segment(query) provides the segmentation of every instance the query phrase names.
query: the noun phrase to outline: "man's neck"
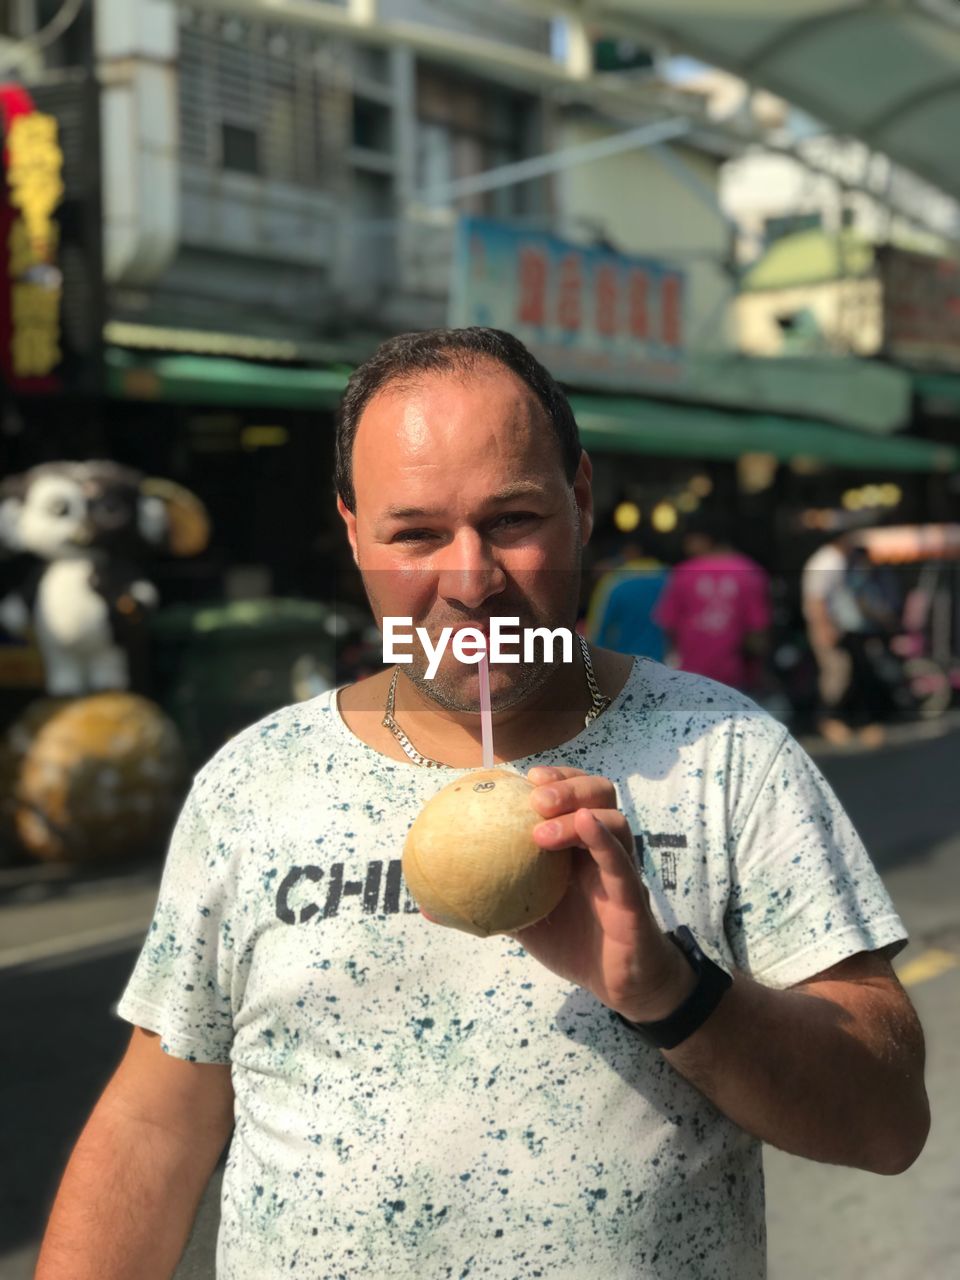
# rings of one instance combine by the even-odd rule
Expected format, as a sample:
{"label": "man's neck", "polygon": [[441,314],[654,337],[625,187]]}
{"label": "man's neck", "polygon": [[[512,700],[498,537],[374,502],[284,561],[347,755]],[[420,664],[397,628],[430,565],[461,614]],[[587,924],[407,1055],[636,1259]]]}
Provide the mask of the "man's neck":
{"label": "man's neck", "polygon": [[[495,757],[498,762],[526,757],[558,746],[576,737],[592,704],[581,656],[577,654],[574,663],[558,665],[548,680],[525,701],[493,715]],[[422,693],[400,670],[394,712],[397,722],[420,754],[455,768],[479,767],[482,762],[480,715],[446,709]],[[407,759],[395,738],[381,724],[392,670],[342,691],[339,708],[349,728],[362,740],[383,753],[399,759]],[[633,659],[604,650],[591,650],[600,691],[615,698],[629,675]]]}

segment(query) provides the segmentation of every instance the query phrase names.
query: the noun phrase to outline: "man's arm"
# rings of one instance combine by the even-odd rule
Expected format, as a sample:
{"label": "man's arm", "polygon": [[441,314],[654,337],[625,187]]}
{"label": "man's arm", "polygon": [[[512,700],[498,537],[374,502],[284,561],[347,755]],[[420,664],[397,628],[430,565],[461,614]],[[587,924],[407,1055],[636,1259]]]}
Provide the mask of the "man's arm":
{"label": "man's arm", "polygon": [[664,1055],[673,1066],[728,1117],[755,1136],[790,1153],[820,1161],[857,1167],[881,1174],[897,1174],[909,1167],[921,1152],[929,1130],[930,1114],[924,1083],[924,1042],[920,1021],[883,953],[859,953],[789,990],[772,990],[739,973],[713,1014],[687,1041]]}
{"label": "man's arm", "polygon": [[827,649],[835,647],[840,638],[840,633],[832,619],[826,600],[816,595],[805,602],[804,612],[810,641],[814,648]]}
{"label": "man's arm", "polygon": [[[924,1051],[922,1032],[910,1003],[883,955],[862,953],[789,990],[770,989],[740,973],[701,1029],[665,1057],[731,1120],[762,1140],[808,1158],[891,1174],[907,1168],[922,1150],[929,1127],[929,1109],[923,1081]],[[658,926],[632,855],[633,838],[611,782],[569,768],[531,769],[532,804],[547,821],[534,828],[534,837],[545,850],[579,846],[571,889],[549,917],[518,934],[525,950],[551,970],[593,992],[605,1004],[633,1022],[653,1022],[670,1016],[690,994],[695,979],[686,958]]]}
{"label": "man's arm", "polygon": [[96,1106],[73,1151],[56,1198],[41,1249],[35,1280],[170,1280],[185,1246],[201,1196],[232,1129],[233,1095],[229,1066],[193,1063],[166,1055],[156,1034],[135,1028],[126,1054]]}

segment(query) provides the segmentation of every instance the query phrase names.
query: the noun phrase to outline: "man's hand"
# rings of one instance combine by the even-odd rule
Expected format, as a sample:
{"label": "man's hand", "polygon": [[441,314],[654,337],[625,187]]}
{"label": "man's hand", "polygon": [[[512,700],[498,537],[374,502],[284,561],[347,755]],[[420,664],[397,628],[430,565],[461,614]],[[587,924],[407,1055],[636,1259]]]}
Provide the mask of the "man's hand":
{"label": "man's hand", "polygon": [[[929,1128],[929,1110],[923,1085],[923,1036],[911,1005],[884,956],[861,953],[791,989],[774,991],[739,973],[715,1013],[682,1045],[664,1055],[671,1065],[735,1123],[762,1140],[804,1157],[886,1173],[902,1172],[918,1156]],[[532,805],[547,821],[534,829],[535,840],[545,849],[575,848],[573,882],[559,906],[545,919],[515,935],[528,952],[554,972],[592,991],[603,1003],[634,1021],[654,1021],[671,1015],[694,987],[694,976],[682,954],[659,929],[634,860],[632,832],[617,807],[613,783],[571,768],[531,769]]]}
{"label": "man's hand", "polygon": [[[931,1120],[923,1083],[924,1039],[914,1011],[883,954],[859,953],[790,990],[769,989],[739,971],[716,1011],[683,1044],[665,1053],[666,1061],[732,1121],[761,1140],[807,1158],[892,1174],[909,1167],[923,1146]],[[682,954],[659,929],[634,860],[633,838],[610,781],[571,768],[531,769],[532,807],[547,820],[534,829],[534,838],[545,850],[575,847],[572,885],[554,913],[515,936],[529,953],[553,971],[591,991],[604,1003],[633,1021],[658,1021],[675,1011],[693,988],[694,976]]]}
{"label": "man's hand", "polygon": [[527,775],[536,788],[531,797],[532,806],[545,820],[534,829],[534,840],[545,850],[575,849],[571,884],[561,903],[549,916],[516,935],[526,950],[553,972],[592,991],[604,1004],[634,1021],[655,1021],[673,1014],[693,988],[695,977],[687,961],[661,930],[651,911],[649,896],[634,862],[634,839],[624,816],[617,808],[616,793],[611,781],[570,768],[536,767]]}

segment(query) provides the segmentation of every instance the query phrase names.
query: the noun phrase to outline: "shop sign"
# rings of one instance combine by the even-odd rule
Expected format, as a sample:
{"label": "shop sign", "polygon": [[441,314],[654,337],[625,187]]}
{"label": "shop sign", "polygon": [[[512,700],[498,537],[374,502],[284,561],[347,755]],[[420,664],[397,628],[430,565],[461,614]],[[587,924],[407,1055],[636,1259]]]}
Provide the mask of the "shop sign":
{"label": "shop sign", "polygon": [[890,247],[878,249],[878,265],[882,294],[883,328],[883,353],[894,359],[960,367],[960,262]]}
{"label": "shop sign", "polygon": [[29,93],[19,85],[0,86],[0,108],[3,114],[5,187],[0,212],[0,262],[4,262],[0,287],[3,303],[0,309],[0,364],[9,383],[17,390],[53,390],[60,386],[56,374],[62,361],[61,324],[62,276],[58,263],[60,230],[56,215],[64,196],[63,159],[56,117],[36,110]]}
{"label": "shop sign", "polygon": [[856,540],[866,547],[872,560],[877,563],[914,563],[938,560],[960,560],[960,524],[929,524],[880,527],[863,530]]}
{"label": "shop sign", "polygon": [[450,323],[454,326],[484,325],[507,330],[521,339],[560,381],[628,390],[678,382],[683,375],[685,278],[681,269],[657,260],[630,257],[602,247],[579,245],[546,233],[518,229],[493,220],[468,217],[459,222],[454,255]]}

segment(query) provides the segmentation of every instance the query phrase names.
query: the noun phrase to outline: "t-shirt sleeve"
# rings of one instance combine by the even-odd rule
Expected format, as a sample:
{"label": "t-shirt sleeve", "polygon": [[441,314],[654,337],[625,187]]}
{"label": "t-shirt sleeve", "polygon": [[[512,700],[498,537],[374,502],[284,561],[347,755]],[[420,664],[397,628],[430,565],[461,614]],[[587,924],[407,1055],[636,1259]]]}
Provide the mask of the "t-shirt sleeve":
{"label": "t-shirt sleeve", "polygon": [[824,547],[812,556],[802,571],[801,586],[802,598],[805,604],[816,600],[825,601],[837,586],[843,583],[845,563],[842,553],[831,547]]}
{"label": "t-shirt sleeve", "polygon": [[159,1034],[164,1050],[175,1057],[206,1063],[229,1063],[233,1035],[234,941],[231,925],[234,899],[232,862],[226,849],[212,837],[202,810],[202,774],[184,803],[171,840],[153,919],[136,966],[116,1010],[123,1019]]}
{"label": "t-shirt sleeve", "polygon": [[784,988],[805,980],[856,953],[894,946],[897,952],[906,944],[907,934],[857,832],[825,778],[799,744],[785,734],[752,797],[747,797],[742,818],[734,818],[731,892],[725,918],[726,935],[737,965],[767,986]]}

